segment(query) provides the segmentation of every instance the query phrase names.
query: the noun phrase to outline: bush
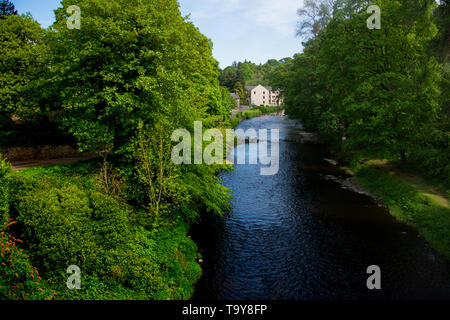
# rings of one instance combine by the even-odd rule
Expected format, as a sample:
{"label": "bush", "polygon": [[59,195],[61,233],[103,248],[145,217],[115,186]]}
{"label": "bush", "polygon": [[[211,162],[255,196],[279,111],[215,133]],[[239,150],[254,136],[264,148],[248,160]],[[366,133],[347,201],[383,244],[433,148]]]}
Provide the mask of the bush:
{"label": "bush", "polygon": [[258,117],[263,113],[259,110],[247,110],[245,111],[239,112],[236,116],[237,118],[241,118],[241,119],[245,120],[257,117]]}
{"label": "bush", "polygon": [[10,170],[10,165],[3,158],[1,154],[0,155],[0,225],[7,221],[7,219],[9,212],[9,184],[6,176]]}
{"label": "bush", "polygon": [[35,300],[52,299],[56,296],[55,292],[49,289],[47,283],[41,279],[36,268],[31,265],[28,258],[23,249],[18,248],[17,243],[21,242],[6,232],[7,227],[13,223],[5,224],[0,227],[0,300],[11,299]]}
{"label": "bush", "polygon": [[279,107],[267,106],[262,105],[258,107],[253,107],[252,110],[257,110],[261,111],[262,114],[269,114],[274,113],[279,111],[280,109]]}
{"label": "bush", "polygon": [[[96,176],[85,172],[84,165],[77,169],[72,165],[42,169],[28,170],[13,175],[11,187],[14,196],[11,202],[12,209],[20,224],[21,236],[28,250],[31,262],[38,267],[43,277],[62,299],[188,299],[193,294],[195,282],[199,279],[201,272],[200,266],[196,263],[197,248],[194,242],[187,237],[188,226],[181,217],[175,216],[171,219],[161,219],[147,227],[138,224],[138,216],[148,216],[148,212],[142,208],[139,212],[124,201],[102,193],[100,186],[96,185]],[[66,269],[71,265],[78,265],[81,270],[81,290],[69,290],[66,286],[67,276]]]}
{"label": "bush", "polygon": [[233,128],[237,127],[242,120],[242,119],[237,117],[233,117],[231,118],[230,119],[229,124],[231,128]]}

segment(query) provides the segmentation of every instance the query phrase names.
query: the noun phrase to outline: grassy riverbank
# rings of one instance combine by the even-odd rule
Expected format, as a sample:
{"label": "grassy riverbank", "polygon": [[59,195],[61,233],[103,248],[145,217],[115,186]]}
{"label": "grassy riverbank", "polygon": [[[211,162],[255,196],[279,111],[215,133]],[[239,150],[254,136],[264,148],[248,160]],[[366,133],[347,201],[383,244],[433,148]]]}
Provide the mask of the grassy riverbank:
{"label": "grassy riverbank", "polygon": [[252,107],[251,109],[237,113],[236,116],[230,119],[231,125],[233,128],[237,126],[242,121],[262,116],[263,115],[272,114],[278,112],[282,110],[283,109],[279,107],[263,106],[260,106],[256,107]]}
{"label": "grassy riverbank", "polygon": [[400,221],[417,228],[418,231],[430,244],[434,248],[448,259],[450,259],[450,208],[448,199],[449,191],[443,186],[426,182],[421,178],[411,174],[405,173],[386,161],[378,161],[372,160],[362,164],[353,165],[352,170],[355,174],[358,181],[368,190],[380,199],[388,206],[390,213]]}

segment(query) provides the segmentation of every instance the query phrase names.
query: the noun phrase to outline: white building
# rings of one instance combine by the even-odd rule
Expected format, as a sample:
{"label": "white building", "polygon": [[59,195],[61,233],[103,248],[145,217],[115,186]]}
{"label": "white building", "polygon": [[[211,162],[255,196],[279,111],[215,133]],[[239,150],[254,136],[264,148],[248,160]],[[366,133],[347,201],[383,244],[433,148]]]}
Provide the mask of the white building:
{"label": "white building", "polygon": [[269,106],[279,106],[283,104],[283,100],[280,95],[280,90],[272,91],[272,87],[269,86],[267,87],[260,85],[256,86],[246,86],[245,88],[247,91],[247,103],[251,106],[258,106],[262,105]]}

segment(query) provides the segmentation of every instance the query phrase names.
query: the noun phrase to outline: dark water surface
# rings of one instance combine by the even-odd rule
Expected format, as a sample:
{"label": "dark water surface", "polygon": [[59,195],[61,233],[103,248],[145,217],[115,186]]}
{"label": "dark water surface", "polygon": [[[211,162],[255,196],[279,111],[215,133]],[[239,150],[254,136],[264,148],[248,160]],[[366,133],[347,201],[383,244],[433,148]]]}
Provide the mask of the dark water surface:
{"label": "dark water surface", "polygon": [[[323,160],[326,155],[320,147],[297,144],[284,140],[298,131],[299,125],[296,121],[281,117],[270,116],[244,121],[238,128],[280,128],[280,169],[278,174],[273,176],[260,176],[260,165],[235,165],[235,171],[222,174],[223,184],[232,190],[234,197],[231,211],[222,218],[209,218],[193,229],[193,236],[202,251],[204,259],[204,274],[198,285],[193,300],[220,299],[244,300],[249,299],[401,299],[450,299],[450,263],[434,251],[415,230],[396,221],[384,208],[380,207],[369,197],[344,189],[339,183],[326,178],[330,175],[341,176],[337,168]],[[366,270],[369,265],[378,265],[381,269],[381,290],[369,291],[366,285],[367,277]]]}

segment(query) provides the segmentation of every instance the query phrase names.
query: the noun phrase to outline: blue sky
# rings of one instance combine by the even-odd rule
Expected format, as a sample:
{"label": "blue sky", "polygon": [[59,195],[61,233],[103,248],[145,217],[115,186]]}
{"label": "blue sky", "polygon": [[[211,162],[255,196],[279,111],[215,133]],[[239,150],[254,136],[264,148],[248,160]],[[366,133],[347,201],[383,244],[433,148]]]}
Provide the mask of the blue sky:
{"label": "blue sky", "polygon": [[[295,37],[295,28],[297,20],[296,11],[302,4],[302,0],[179,0],[181,12],[185,15],[190,14],[190,19],[200,30],[204,34],[213,40],[214,46],[214,57],[219,61],[222,68],[226,67],[234,61],[242,61],[246,59],[256,63],[264,63],[269,59],[279,59],[292,56],[295,52],[301,52],[301,40]],[[12,0],[20,14],[21,13],[30,12],[37,21],[44,27],[51,25],[54,19],[53,10],[59,6],[61,0]]]}

